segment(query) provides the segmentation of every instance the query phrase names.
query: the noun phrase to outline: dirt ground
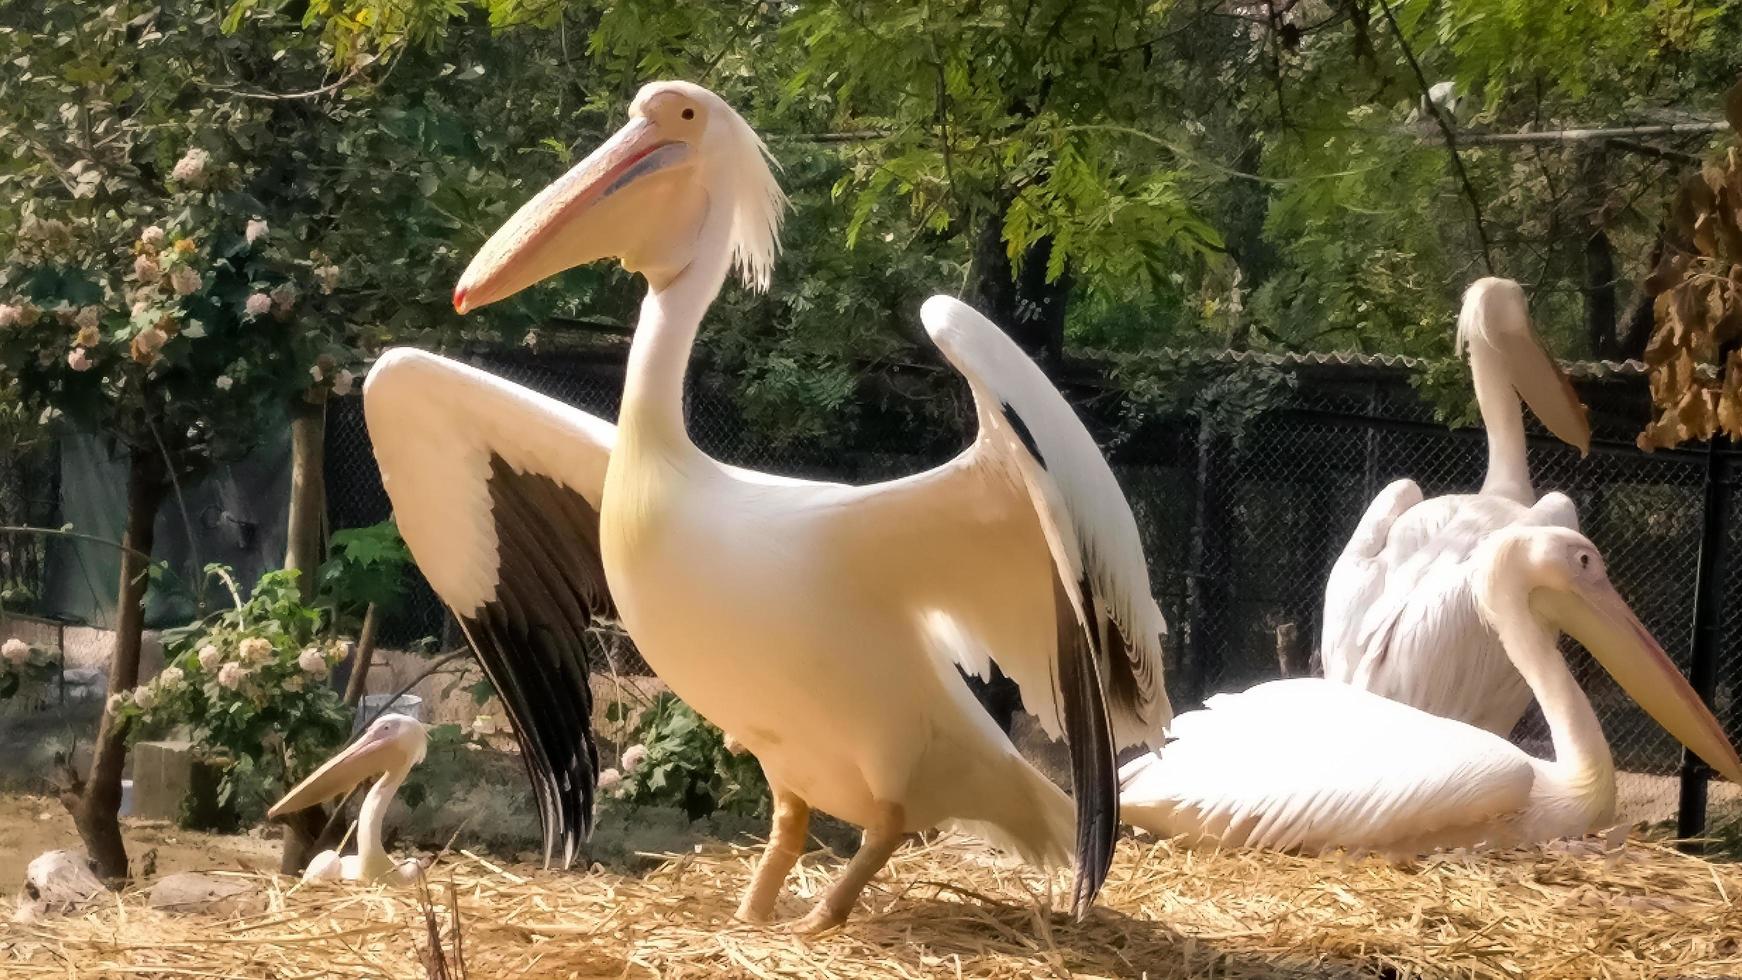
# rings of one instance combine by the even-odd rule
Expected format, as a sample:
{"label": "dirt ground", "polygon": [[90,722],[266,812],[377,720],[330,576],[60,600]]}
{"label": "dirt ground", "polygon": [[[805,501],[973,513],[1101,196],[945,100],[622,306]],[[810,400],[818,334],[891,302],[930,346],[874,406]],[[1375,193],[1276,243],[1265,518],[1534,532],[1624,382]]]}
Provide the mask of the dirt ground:
{"label": "dirt ground", "polygon": [[[182,830],[162,821],[123,820],[123,829],[133,861],[140,867],[154,866],[157,875],[174,871],[220,869],[274,872],[278,865],[278,842],[255,834],[215,835]],[[0,889],[10,896],[23,881],[27,864],[42,852],[61,848],[80,849],[79,838],[67,813],[59,801],[47,797],[23,795],[0,795]]]}

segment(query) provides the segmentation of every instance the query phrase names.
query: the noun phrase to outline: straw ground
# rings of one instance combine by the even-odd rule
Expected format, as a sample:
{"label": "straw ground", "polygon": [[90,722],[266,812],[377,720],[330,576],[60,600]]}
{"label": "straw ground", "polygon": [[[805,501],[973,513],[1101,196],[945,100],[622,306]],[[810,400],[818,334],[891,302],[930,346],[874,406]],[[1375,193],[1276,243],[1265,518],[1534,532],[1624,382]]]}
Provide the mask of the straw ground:
{"label": "straw ground", "polygon": [[[9,977],[491,978],[740,977],[1144,977],[1709,977],[1742,975],[1742,866],[1704,861],[1656,844],[1634,842],[1614,851],[1579,844],[1472,859],[1452,855],[1401,866],[1371,860],[1304,858],[1254,852],[1190,852],[1126,839],[1100,906],[1081,924],[1049,910],[1049,894],[1063,895],[1064,881],[1004,866],[964,839],[946,837],[904,848],[868,894],[868,904],[840,933],[809,940],[733,921],[731,912],[755,849],[711,844],[666,859],[646,874],[554,873],[504,866],[465,852],[446,856],[431,870],[427,891],[303,886],[288,879],[250,875],[264,892],[265,911],[241,917],[172,916],[151,910],[139,893],[122,894],[83,914],[0,928],[0,974]],[[820,851],[805,858],[780,913],[797,917],[839,867],[839,858]]]}

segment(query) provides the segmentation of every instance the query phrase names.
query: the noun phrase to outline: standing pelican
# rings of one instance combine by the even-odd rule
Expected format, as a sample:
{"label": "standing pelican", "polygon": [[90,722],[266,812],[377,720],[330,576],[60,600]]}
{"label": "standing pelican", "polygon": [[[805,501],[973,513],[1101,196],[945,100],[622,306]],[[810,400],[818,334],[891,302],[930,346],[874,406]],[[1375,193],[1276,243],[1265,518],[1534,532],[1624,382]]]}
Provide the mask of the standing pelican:
{"label": "standing pelican", "polygon": [[1275,681],[1209,699],[1206,709],[1181,714],[1163,751],[1130,762],[1122,773],[1122,818],[1159,836],[1181,835],[1228,845],[1316,851],[1337,847],[1403,854],[1438,848],[1511,845],[1579,835],[1614,823],[1617,788],[1612,758],[1595,713],[1557,650],[1557,627],[1574,636],[1654,719],[1727,778],[1742,784],[1742,763],[1714,718],[1609,582],[1597,549],[1578,532],[1554,527],[1511,527],[1487,535],[1472,558],[1473,601],[1486,627],[1492,629],[1543,710],[1552,739],[1553,760],[1533,758],[1501,736],[1338,683],[1314,678]]}
{"label": "standing pelican", "polygon": [[1473,558],[1483,539],[1509,526],[1556,526],[1579,529],[1573,501],[1558,492],[1537,499],[1529,475],[1520,396],[1556,436],[1587,453],[1590,435],[1584,407],[1531,328],[1522,289],[1510,280],[1483,277],[1467,289],[1458,325],[1459,346],[1468,350],[1475,390],[1488,441],[1487,473],[1479,492],[1424,499],[1418,484],[1406,478],[1390,484],[1372,502],[1332,570],[1326,588],[1321,645],[1325,677],[1506,737],[1529,707],[1530,689],[1508,660],[1495,633],[1482,622],[1473,600]]}
{"label": "standing pelican", "polygon": [[[727,466],[707,456],[688,438],[683,411],[684,376],[698,326],[733,266],[757,289],[769,282],[784,201],[755,132],[717,96],[692,84],[661,81],[640,90],[619,133],[519,210],[484,246],[455,288],[455,309],[469,312],[574,266],[613,256],[649,282],[629,357],[618,426],[457,363],[407,349],[386,353],[365,383],[365,417],[404,539],[434,588],[454,611],[510,714],[540,799],[549,861],[560,843],[565,863],[589,827],[595,765],[581,631],[602,618],[621,621],[652,668],[685,700],[760,759],[774,794],[774,831],[738,910],[744,920],[768,920],[816,807],[864,827],[863,844],[835,885],[795,928],[807,933],[838,926],[906,833],[944,824],[964,827],[1030,861],[1056,866],[1077,857],[1076,912],[1087,910],[1110,865],[1117,815],[1115,752],[1157,739],[1169,713],[1160,673],[1161,614],[1152,597],[1134,518],[1106,462],[1062,396],[999,329],[960,302],[935,296],[919,312],[929,335],[973,390],[980,428],[975,443],[946,465],[899,480],[858,487],[791,479]],[[955,664],[984,677],[996,658],[1046,729],[1068,739],[1077,806],[1020,756],[975,701]]]}
{"label": "standing pelican", "polygon": [[294,787],[268,811],[269,819],[307,808],[342,794],[370,777],[378,777],[365,796],[359,812],[357,830],[358,854],[342,857],[335,850],[321,852],[306,866],[304,881],[387,881],[395,883],[415,883],[422,868],[416,859],[395,863],[383,845],[383,824],[392,798],[411,770],[426,757],[427,737],[423,724],[407,716],[390,712],[377,718],[359,738]]}

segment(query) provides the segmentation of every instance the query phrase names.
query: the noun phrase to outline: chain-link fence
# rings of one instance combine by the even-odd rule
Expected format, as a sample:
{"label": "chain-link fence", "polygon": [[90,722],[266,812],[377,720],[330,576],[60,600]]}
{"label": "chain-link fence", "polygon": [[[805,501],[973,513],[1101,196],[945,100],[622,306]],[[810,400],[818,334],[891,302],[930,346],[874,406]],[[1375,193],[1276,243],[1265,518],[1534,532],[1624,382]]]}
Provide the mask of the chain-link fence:
{"label": "chain-link fence", "polygon": [[[1171,628],[1168,646],[1169,689],[1177,709],[1196,705],[1207,695],[1310,669],[1328,572],[1370,500],[1391,480],[1410,476],[1428,495],[1475,490],[1486,466],[1486,444],[1479,429],[1448,430],[1411,385],[1411,367],[1394,359],[1220,355],[1230,373],[1258,364],[1284,380],[1262,411],[1231,425],[1184,413],[1123,430],[1111,457],[1143,533],[1157,596]],[[1685,671],[1688,661],[1706,470],[1703,451],[1641,453],[1632,446],[1649,407],[1643,378],[1632,371],[1597,365],[1581,370],[1578,386],[1592,412],[1593,450],[1588,459],[1532,428],[1531,473],[1539,490],[1558,489],[1576,501],[1584,530],[1604,553],[1613,582]],[[738,419],[730,400],[696,383],[690,395],[690,426],[698,445],[728,462],[790,474],[862,482],[907,473],[938,462],[965,443],[967,417],[954,426],[881,419],[848,447],[824,454],[771,447]],[[1644,792],[1665,798],[1672,813],[1680,747],[1636,707],[1588,656],[1568,642],[1570,663],[1601,717],[1620,769],[1652,780]],[[358,398],[336,401],[328,426],[328,496],[334,528],[384,520],[390,509],[371,455]],[[614,417],[623,377],[620,356],[515,353],[484,356],[479,366],[605,417]],[[1735,738],[1742,734],[1742,560],[1727,566],[1715,706]],[[420,578],[406,607],[385,629],[389,643],[445,633],[447,617]],[[1533,707],[1515,737],[1534,753],[1550,752],[1543,722]],[[1089,399],[1098,406],[1089,426],[1102,438],[1114,429],[1106,399]],[[1734,546],[1742,526],[1731,526],[1727,535]]]}

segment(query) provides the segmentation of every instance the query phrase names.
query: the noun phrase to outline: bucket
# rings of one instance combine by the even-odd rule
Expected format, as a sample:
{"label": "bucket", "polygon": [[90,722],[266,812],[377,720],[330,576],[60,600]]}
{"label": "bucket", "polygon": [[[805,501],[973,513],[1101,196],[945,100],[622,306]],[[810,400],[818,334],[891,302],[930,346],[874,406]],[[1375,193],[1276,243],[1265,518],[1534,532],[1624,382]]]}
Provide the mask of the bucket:
{"label": "bucket", "polygon": [[133,796],[134,780],[124,778],[121,782],[121,798],[117,817],[131,817],[133,813]]}
{"label": "bucket", "polygon": [[368,694],[361,698],[353,723],[353,734],[356,734],[382,714],[393,713],[403,714],[419,721],[425,721],[423,699],[416,695],[404,694],[397,697],[387,694]]}

